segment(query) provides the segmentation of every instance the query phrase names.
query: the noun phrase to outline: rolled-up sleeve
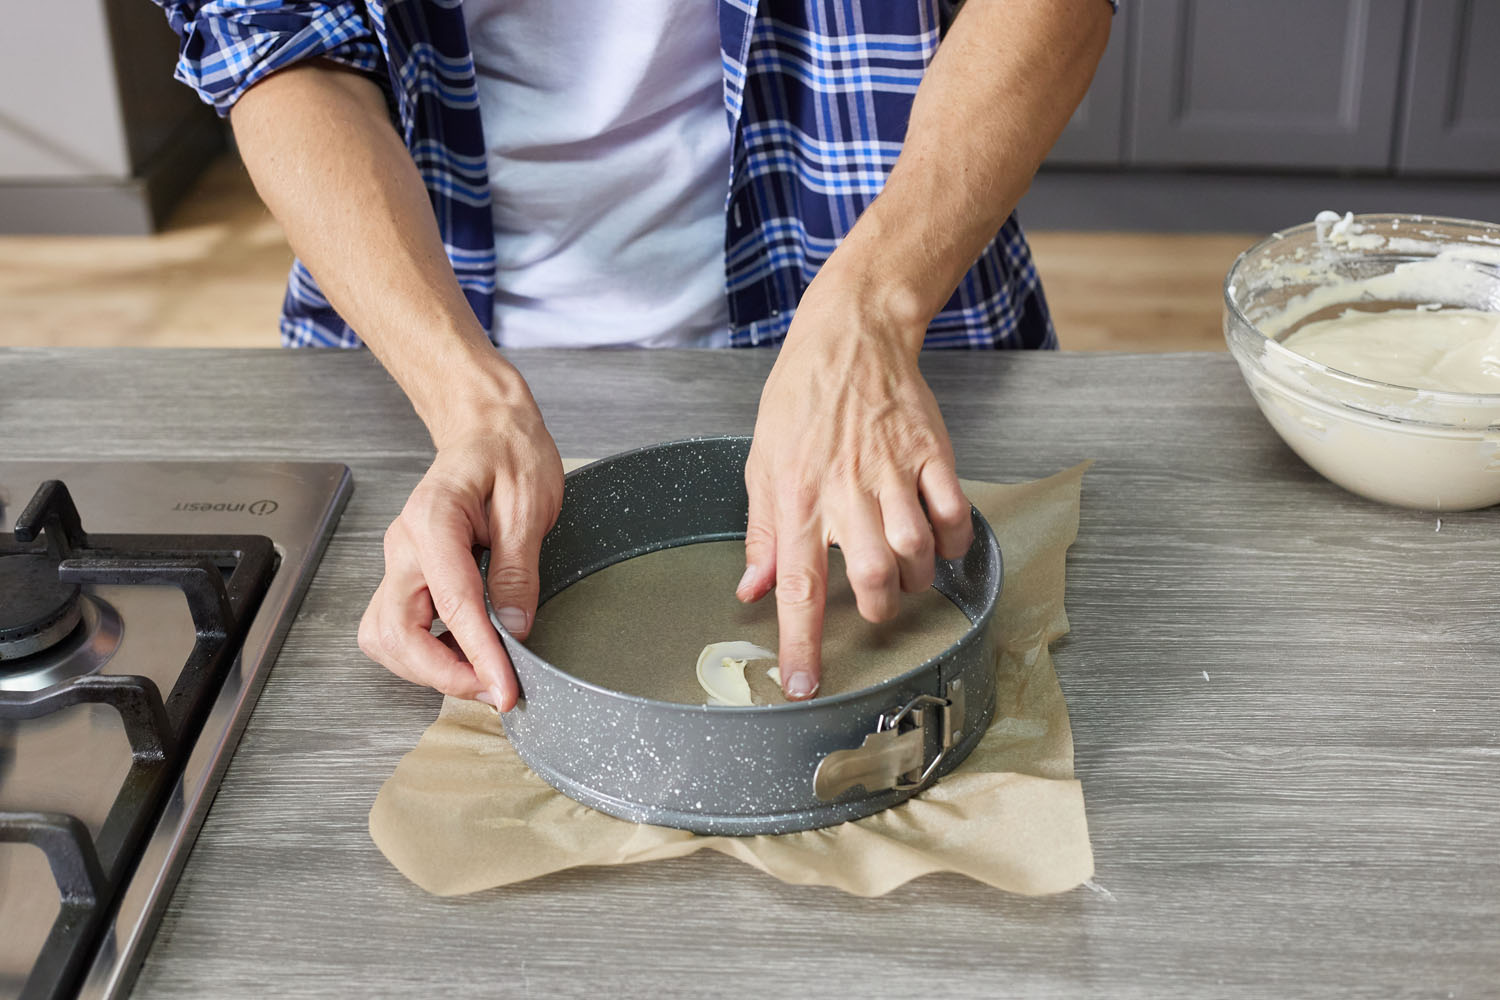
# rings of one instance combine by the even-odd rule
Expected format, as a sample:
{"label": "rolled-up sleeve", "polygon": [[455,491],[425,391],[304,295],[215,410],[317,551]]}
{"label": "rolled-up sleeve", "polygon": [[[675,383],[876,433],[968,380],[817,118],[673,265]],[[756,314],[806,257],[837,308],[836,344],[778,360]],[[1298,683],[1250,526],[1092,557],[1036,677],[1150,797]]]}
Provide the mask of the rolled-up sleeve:
{"label": "rolled-up sleeve", "polygon": [[383,73],[384,61],[379,44],[359,2],[305,2],[290,0],[154,0],[164,11],[179,40],[179,57],[174,75],[225,116],[248,88],[275,71],[313,58],[326,59],[359,71]]}

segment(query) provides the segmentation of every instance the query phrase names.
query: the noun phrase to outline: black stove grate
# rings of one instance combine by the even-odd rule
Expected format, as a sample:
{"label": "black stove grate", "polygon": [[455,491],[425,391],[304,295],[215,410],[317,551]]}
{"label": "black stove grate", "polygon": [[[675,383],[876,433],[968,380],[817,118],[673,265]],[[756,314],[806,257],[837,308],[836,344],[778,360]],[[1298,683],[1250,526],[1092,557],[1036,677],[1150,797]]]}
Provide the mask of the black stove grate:
{"label": "black stove grate", "polygon": [[83,822],[66,814],[0,811],[0,842],[25,841],[46,852],[63,905],[22,993],[23,1000],[57,1000],[72,993],[112,909],[116,890],[128,877],[182,767],[185,755],[205,719],[278,565],[271,539],[256,535],[86,534],[67,488],[56,480],[43,483],[14,524],[15,546],[0,542],[0,554],[44,552],[57,563],[58,580],[67,584],[174,585],[184,592],[195,628],[195,643],[171,691],[164,696],[153,681],[142,676],[98,675],[79,677],[36,692],[0,692],[0,721],[33,719],[81,703],[109,704],[121,715],[131,747],[132,764],[95,842]]}

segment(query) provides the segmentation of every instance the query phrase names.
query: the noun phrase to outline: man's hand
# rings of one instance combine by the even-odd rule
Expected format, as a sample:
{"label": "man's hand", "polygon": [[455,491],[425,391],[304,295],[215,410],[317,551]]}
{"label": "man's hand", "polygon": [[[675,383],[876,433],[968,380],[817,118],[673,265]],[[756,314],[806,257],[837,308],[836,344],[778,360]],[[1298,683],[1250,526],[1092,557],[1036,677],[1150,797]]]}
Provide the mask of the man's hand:
{"label": "man's hand", "polygon": [[[507,711],[519,692],[514,673],[487,615],[472,545],[491,547],[490,596],[508,630],[524,639],[535,615],[539,543],[561,509],[562,471],[558,454],[523,378],[491,346],[449,263],[420,172],[391,122],[381,87],[365,76],[314,61],[281,70],[248,89],[230,115],[240,151],[257,187],[329,298],[400,385],[437,445],[436,459],[385,536],[386,572],[359,626],[360,649],[399,675],[459,697],[478,698]],[[436,615],[449,629],[440,640],[428,632]]]}
{"label": "man's hand", "polygon": [[901,592],[918,593],[933,584],[936,555],[957,559],[973,540],[969,507],[956,476],[953,452],[936,403],[918,370],[916,356],[926,325],[903,320],[826,268],[806,291],[783,349],[763,390],[746,476],[749,498],[745,573],[737,591],[741,601],[756,601],[775,586],[779,628],[779,659],[783,688],[789,699],[807,699],[816,692],[821,674],[820,654],[830,543],[840,545],[861,616],[876,623],[897,615]]}
{"label": "man's hand", "polygon": [[[505,712],[514,706],[520,690],[511,665],[486,613],[483,584],[471,551],[474,544],[490,547],[489,588],[491,600],[507,630],[518,638],[525,638],[534,619],[538,595],[538,559],[541,540],[559,513],[563,488],[562,464],[529,392],[520,399],[475,411],[452,429],[435,429],[437,457],[385,535],[385,572],[357,632],[361,650],[402,677],[460,698],[478,698]],[[436,616],[449,630],[439,639],[429,632]]]}
{"label": "man's hand", "polygon": [[900,591],[917,592],[933,581],[933,552],[952,559],[964,553],[973,535],[967,506],[957,481],[951,446],[934,399],[918,372],[916,358],[928,324],[1012,210],[1084,93],[1109,35],[1110,7],[1102,0],[1013,0],[964,4],[917,90],[905,142],[882,191],[863,213],[805,291],[762,398],[746,475],[750,501],[746,571],[737,595],[750,602],[777,588],[781,675],[788,698],[808,698],[817,690],[829,543],[840,544],[862,617],[878,622],[896,614]]}

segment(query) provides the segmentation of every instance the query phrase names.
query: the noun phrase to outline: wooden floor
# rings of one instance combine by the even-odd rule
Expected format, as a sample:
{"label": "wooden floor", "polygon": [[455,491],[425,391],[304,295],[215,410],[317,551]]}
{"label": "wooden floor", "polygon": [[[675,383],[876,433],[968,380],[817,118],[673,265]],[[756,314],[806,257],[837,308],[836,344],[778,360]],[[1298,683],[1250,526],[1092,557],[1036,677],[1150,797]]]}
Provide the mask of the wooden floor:
{"label": "wooden floor", "polygon": [[1225,350],[1222,329],[1222,286],[1227,272],[1236,257],[1265,234],[1177,234],[1062,232],[1037,231],[1028,233],[1063,350],[1147,352]]}
{"label": "wooden floor", "polygon": [[[206,174],[161,234],[148,237],[0,237],[0,346],[274,346],[277,342],[276,320],[291,255],[278,225],[262,207],[237,159],[225,157]],[[1064,349],[1135,351],[1219,350],[1223,345],[1220,329],[1221,282],[1234,256],[1257,239],[1254,234],[1194,235],[1036,232],[1029,233]]]}

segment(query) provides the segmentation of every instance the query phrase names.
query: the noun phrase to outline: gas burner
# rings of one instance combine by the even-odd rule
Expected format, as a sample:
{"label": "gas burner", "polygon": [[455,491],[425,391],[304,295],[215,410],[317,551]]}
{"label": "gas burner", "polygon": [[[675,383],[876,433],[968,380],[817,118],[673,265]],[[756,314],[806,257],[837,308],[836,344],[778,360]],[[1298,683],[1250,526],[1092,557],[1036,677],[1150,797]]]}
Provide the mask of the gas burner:
{"label": "gas burner", "polygon": [[8,670],[12,661],[49,650],[65,640],[76,630],[81,621],[80,586],[76,583],[66,583],[59,580],[58,560],[45,553],[0,554],[0,669]]}
{"label": "gas burner", "polygon": [[[0,461],[0,550],[0,884],[0,997],[105,997],[128,992],[172,883],[257,694],[349,491],[348,469],[326,465],[183,463],[20,463]],[[39,847],[47,865],[28,854],[25,880],[9,879],[12,841]],[[59,471],[66,475],[106,532],[87,531]],[[127,619],[132,641],[121,642]]]}
{"label": "gas burner", "polygon": [[[53,645],[25,657],[0,659],[0,691],[30,692],[43,690],[71,679],[99,672],[119,647],[123,634],[123,620],[112,605],[92,595],[81,595],[74,603],[76,625]],[[0,557],[1,562],[14,557]]]}

